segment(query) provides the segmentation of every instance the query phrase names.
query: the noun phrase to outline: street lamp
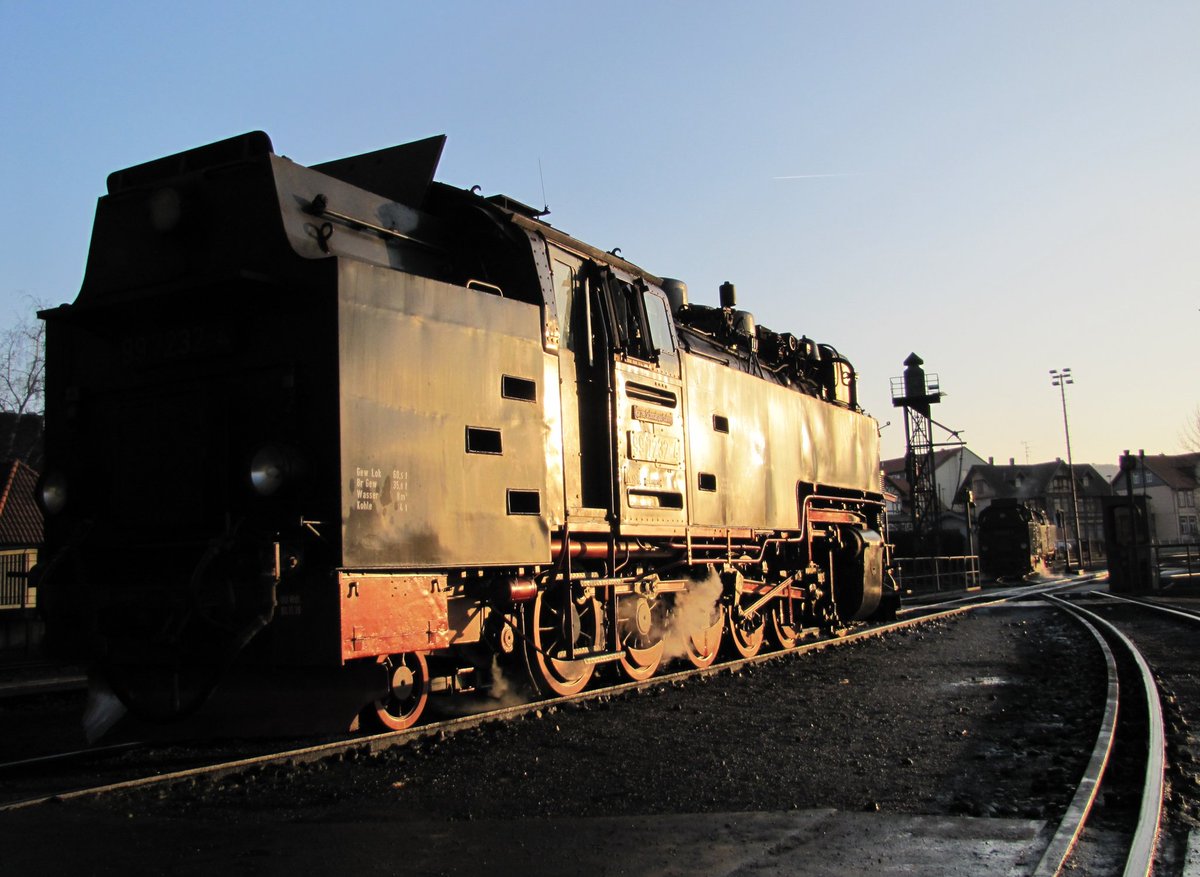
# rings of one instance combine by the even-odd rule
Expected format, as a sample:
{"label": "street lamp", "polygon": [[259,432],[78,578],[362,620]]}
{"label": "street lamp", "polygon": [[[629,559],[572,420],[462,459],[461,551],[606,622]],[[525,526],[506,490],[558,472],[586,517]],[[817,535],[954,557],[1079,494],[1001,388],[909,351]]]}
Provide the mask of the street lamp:
{"label": "street lamp", "polygon": [[[1069,427],[1065,397],[1065,386],[1073,383],[1070,368],[1064,368],[1060,370],[1054,369],[1049,370],[1052,380],[1052,386],[1060,388],[1070,479],[1074,533],[1078,544],[1077,555],[1081,567],[1082,565],[1082,537],[1080,532],[1078,502],[1077,492],[1070,439]],[[1067,572],[1071,572],[1070,565],[1069,541],[1064,539],[1067,553]]]}

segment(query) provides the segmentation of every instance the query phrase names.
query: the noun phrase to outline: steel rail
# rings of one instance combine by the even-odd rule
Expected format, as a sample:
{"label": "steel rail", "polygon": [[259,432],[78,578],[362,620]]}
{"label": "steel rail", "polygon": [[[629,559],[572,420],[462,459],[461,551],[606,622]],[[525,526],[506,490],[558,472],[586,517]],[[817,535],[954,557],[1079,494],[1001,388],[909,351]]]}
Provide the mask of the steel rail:
{"label": "steel rail", "polygon": [[[671,673],[548,699],[533,700],[526,703],[422,725],[399,731],[392,731],[263,755],[92,787],[76,789],[0,804],[0,812],[22,809],[53,801],[66,801],[203,778],[218,779],[274,764],[300,765],[354,753],[372,755],[431,737],[442,737],[498,721],[505,721],[544,711],[552,712],[565,705],[608,699],[627,692],[680,683],[723,673],[735,674],[746,667],[880,636],[893,631],[967,613],[975,609],[998,605],[1027,596],[1029,589],[1022,589],[1019,594],[932,611],[927,614],[877,625],[800,644],[790,648],[717,663],[705,668],[689,668]],[[1055,589],[1065,587],[1061,583],[1049,587]]]}
{"label": "steel rail", "polygon": [[1119,684],[1116,660],[1102,633],[1084,617],[1069,607],[1062,607],[1091,633],[1102,651],[1107,669],[1107,689],[1104,713],[1090,759],[1078,784],[1074,796],[1033,873],[1033,877],[1051,877],[1060,873],[1079,839],[1094,801],[1114,746],[1119,705]]}
{"label": "steel rail", "polygon": [[1137,666],[1146,701],[1148,732],[1148,746],[1142,792],[1142,800],[1133,837],[1123,873],[1124,877],[1145,877],[1151,873],[1161,821],[1164,787],[1165,737],[1163,716],[1158,690],[1150,667],[1133,642],[1115,626],[1095,613],[1078,606],[1072,606],[1052,595],[1046,595],[1045,599],[1086,618],[1123,645]]}
{"label": "steel rail", "polygon": [[1127,603],[1154,611],[1179,617],[1195,623],[1200,623],[1200,614],[1146,600],[1141,600],[1105,592],[1093,592],[1093,595]]}
{"label": "steel rail", "polygon": [[0,763],[0,774],[35,766],[42,766],[124,753],[144,747],[142,742],[129,742],[78,750],[57,753]]}
{"label": "steel rail", "polygon": [[86,690],[87,684],[87,677],[82,675],[72,675],[36,680],[26,680],[0,683],[0,699],[12,699],[30,697],[63,692],[70,692]]}
{"label": "steel rail", "polygon": [[1033,596],[1039,596],[1045,593],[1065,590],[1093,582],[1098,579],[1099,575],[1092,575],[1085,578],[1066,581],[1055,581],[1009,587],[999,592],[987,595],[978,592],[948,600],[919,604],[914,604],[901,608],[899,614],[906,616],[929,609],[945,606],[995,605],[1000,602],[1018,600]]}

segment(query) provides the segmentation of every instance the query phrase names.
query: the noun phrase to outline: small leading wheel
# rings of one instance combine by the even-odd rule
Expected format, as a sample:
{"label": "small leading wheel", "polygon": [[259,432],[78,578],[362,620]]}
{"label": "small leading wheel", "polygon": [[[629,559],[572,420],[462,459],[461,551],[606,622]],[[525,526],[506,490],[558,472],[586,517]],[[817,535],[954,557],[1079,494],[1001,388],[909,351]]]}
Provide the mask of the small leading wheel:
{"label": "small leading wheel", "polygon": [[796,622],[796,612],[798,608],[794,602],[786,599],[776,600],[770,611],[770,627],[773,641],[780,648],[785,650],[793,648],[801,638],[800,628]]}
{"label": "small leading wheel", "polygon": [[538,692],[566,696],[581,692],[591,679],[596,666],[579,660],[566,660],[561,657],[571,645],[575,654],[597,651],[602,641],[602,619],[599,604],[594,598],[578,598],[559,587],[539,593],[528,612],[528,639],[525,650],[531,681]]}
{"label": "small leading wheel", "polygon": [[657,670],[663,658],[665,645],[663,638],[664,631],[662,602],[639,595],[622,598],[619,608],[619,626],[621,643],[624,653],[620,660],[621,668],[631,680],[640,681],[650,678]]}
{"label": "small leading wheel", "polygon": [[384,696],[367,707],[365,717],[376,726],[391,730],[404,730],[414,725],[420,717],[428,699],[430,684],[427,662],[423,653],[410,652],[403,654],[380,656],[378,660],[388,671],[388,689]]}
{"label": "small leading wheel", "polygon": [[737,607],[731,607],[728,611],[728,619],[730,634],[730,641],[735,653],[743,658],[751,658],[758,654],[763,644],[766,624],[764,614],[760,612],[748,621],[742,616]]}

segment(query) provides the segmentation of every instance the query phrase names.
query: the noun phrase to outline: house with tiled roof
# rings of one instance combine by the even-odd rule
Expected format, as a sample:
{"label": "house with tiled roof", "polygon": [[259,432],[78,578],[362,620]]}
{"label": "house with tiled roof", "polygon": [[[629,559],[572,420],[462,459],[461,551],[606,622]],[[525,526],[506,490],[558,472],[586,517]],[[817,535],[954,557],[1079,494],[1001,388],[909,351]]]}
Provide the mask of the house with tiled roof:
{"label": "house with tiled roof", "polygon": [[[940,508],[950,511],[954,504],[954,498],[965,474],[972,466],[985,463],[984,459],[965,446],[934,451],[934,476]],[[906,484],[905,456],[882,461],[881,466],[884,475],[897,479]]]}
{"label": "house with tiled roof", "polygon": [[33,599],[27,592],[27,572],[37,560],[37,551],[43,539],[43,521],[41,509],[33,499],[39,474],[21,460],[10,460],[0,464],[0,609],[26,608],[32,605]]}
{"label": "house with tiled roof", "polygon": [[1200,512],[1197,507],[1200,502],[1200,452],[1176,455],[1150,455],[1134,458],[1135,466],[1131,469],[1129,483],[1124,473],[1119,473],[1113,477],[1111,484],[1116,495],[1125,495],[1130,485],[1135,494],[1146,496],[1149,512],[1151,537],[1161,543],[1182,542],[1200,542]]}
{"label": "house with tiled roof", "polygon": [[887,513],[890,521],[894,522],[898,520],[900,516],[906,513],[906,508],[905,504],[908,500],[910,489],[908,483],[902,475],[890,474],[882,472],[882,481]]}
{"label": "house with tiled roof", "polygon": [[1073,470],[1064,460],[1034,464],[1017,464],[1011,458],[1008,465],[985,464],[973,466],[964,479],[955,502],[966,502],[969,490],[979,514],[997,498],[1010,498],[1028,502],[1046,512],[1052,522],[1059,526],[1059,540],[1075,544],[1080,541],[1075,533],[1071,485],[1073,473],[1078,504],[1080,534],[1085,555],[1095,557],[1103,556],[1103,498],[1112,494],[1110,483],[1090,464],[1075,464]]}
{"label": "house with tiled roof", "polygon": [[[956,505],[954,500],[964,475],[974,465],[984,463],[983,459],[965,446],[934,451],[934,478],[938,499],[939,518],[943,533],[957,533],[961,544],[943,546],[945,550],[955,553],[967,551],[968,539],[965,509],[961,504]],[[897,499],[888,501],[889,528],[895,536],[911,531],[911,487],[907,480],[904,457],[881,461],[885,490]],[[898,543],[898,548],[903,549],[903,545]]]}

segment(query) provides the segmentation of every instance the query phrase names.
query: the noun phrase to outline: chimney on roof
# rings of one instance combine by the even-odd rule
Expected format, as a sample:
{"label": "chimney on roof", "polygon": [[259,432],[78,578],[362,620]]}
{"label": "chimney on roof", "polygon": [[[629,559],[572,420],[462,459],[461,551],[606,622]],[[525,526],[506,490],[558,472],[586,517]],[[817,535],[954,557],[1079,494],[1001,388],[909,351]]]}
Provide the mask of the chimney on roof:
{"label": "chimney on roof", "polygon": [[1009,461],[1009,465],[1011,466],[1015,466],[1015,458],[1010,457]]}
{"label": "chimney on roof", "polygon": [[988,461],[988,465],[993,467],[994,463],[994,457],[990,456],[989,456]]}

